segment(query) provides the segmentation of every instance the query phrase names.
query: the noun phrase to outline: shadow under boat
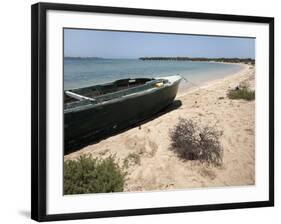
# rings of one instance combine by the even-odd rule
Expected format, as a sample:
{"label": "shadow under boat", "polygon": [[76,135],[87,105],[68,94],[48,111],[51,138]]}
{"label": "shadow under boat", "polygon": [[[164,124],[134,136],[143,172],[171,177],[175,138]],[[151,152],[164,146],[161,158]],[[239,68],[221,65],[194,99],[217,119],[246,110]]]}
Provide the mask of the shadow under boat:
{"label": "shadow under boat", "polygon": [[[181,79],[181,76],[171,76],[169,77],[150,79],[132,79],[118,80],[112,83],[78,89],[76,90],[66,91],[64,111],[64,155],[68,154],[88,145],[96,143],[111,136],[117,135],[134,127],[140,126],[162,115],[170,112],[180,107],[183,104],[178,100],[174,100],[178,90],[178,86]],[[79,101],[72,101],[73,98]]]}

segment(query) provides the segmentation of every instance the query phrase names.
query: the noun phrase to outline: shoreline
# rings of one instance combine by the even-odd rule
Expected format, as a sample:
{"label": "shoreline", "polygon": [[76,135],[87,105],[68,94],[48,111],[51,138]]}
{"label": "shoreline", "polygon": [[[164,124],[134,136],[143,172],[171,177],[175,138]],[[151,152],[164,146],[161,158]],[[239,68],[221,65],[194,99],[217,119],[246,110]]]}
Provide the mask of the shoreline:
{"label": "shoreline", "polygon": [[[181,85],[180,87],[177,95],[176,98],[181,97],[191,92],[191,91],[195,91],[199,88],[206,88],[210,85],[215,84],[215,83],[225,79],[230,78],[233,76],[238,76],[246,72],[252,67],[254,68],[255,66],[242,63],[235,63],[236,64],[238,64],[242,66],[242,67],[238,72],[234,72],[226,74],[224,77],[214,77],[199,84],[195,83],[190,85],[193,85],[189,87],[185,84],[186,82],[184,81],[186,80],[181,81],[185,83]],[[208,62],[211,63],[217,63],[230,64],[235,64],[234,63],[224,62]]]}
{"label": "shoreline", "polygon": [[[129,75],[125,77],[117,77],[110,79],[96,82],[92,80],[88,80],[87,82],[83,81],[78,85],[75,84],[70,81],[69,82],[64,84],[64,90],[78,89],[81,88],[89,87],[95,85],[101,85],[109,83],[119,79],[128,78],[139,78],[144,77],[149,78],[162,77],[174,75],[170,72],[168,73],[166,73],[157,75],[153,76],[155,75],[149,76],[151,75],[146,75],[142,76],[141,74],[139,75],[135,75],[135,74],[131,76]],[[238,65],[243,66],[247,66],[246,64],[242,63],[219,62],[214,61],[195,61],[193,62],[199,63],[219,64]],[[204,82],[201,83],[205,83],[220,78],[223,78],[219,76],[221,75],[216,74],[218,75],[212,75],[210,76],[214,76],[209,79],[208,78],[202,81]],[[183,77],[185,77],[186,74],[184,73],[189,72],[187,73],[191,72],[189,70],[185,70],[182,76]],[[197,81],[198,83],[201,81],[196,80],[196,78],[191,76],[188,77],[194,79],[195,84]],[[204,72],[199,73],[199,77],[200,76],[205,73],[206,73],[206,71],[202,71]],[[193,61],[178,61],[181,62],[191,62]],[[185,81],[183,80],[181,84]],[[132,59],[135,60],[137,59]],[[64,77],[65,79],[65,74]]]}
{"label": "shoreline", "polygon": [[[175,100],[180,100],[182,105],[178,108],[153,119],[119,134],[103,140],[95,144],[87,146],[75,152],[64,156],[64,160],[75,159],[82,155],[91,155],[96,158],[106,158],[111,155],[114,155],[121,165],[126,158],[132,153],[140,157],[140,164],[130,164],[127,169],[128,175],[124,191],[127,192],[182,189],[204,187],[240,186],[255,185],[255,101],[233,100],[227,98],[227,91],[237,86],[243,82],[248,82],[250,89],[255,89],[255,66],[244,64],[244,68],[235,73],[228,74],[222,78],[202,83],[200,86],[188,89],[182,93],[178,93]],[[223,131],[221,142],[224,150],[223,167],[212,167],[197,163],[193,161],[184,161],[178,158],[170,148],[169,130],[177,124],[180,117],[187,119],[191,119],[201,125],[217,125],[219,129]]]}

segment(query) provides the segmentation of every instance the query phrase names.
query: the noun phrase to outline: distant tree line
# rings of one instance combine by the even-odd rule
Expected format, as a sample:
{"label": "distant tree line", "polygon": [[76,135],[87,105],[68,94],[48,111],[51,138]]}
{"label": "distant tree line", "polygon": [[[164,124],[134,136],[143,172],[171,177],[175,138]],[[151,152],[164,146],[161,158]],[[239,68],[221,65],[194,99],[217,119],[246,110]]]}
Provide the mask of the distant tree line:
{"label": "distant tree line", "polygon": [[255,59],[249,58],[212,58],[199,57],[195,58],[189,57],[141,57],[138,59],[143,60],[168,60],[185,61],[209,61],[220,62],[237,63],[241,63],[250,64],[254,65],[255,63]]}

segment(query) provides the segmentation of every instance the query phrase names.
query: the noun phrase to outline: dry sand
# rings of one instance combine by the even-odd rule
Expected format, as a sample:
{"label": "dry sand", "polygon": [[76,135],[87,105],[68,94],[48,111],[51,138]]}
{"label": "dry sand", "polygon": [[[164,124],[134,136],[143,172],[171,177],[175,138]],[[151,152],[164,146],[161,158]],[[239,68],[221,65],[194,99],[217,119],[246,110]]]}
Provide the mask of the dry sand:
{"label": "dry sand", "polygon": [[[179,92],[175,100],[180,100],[182,105],[176,109],[168,112],[136,127],[122,133],[103,140],[96,144],[90,145],[80,150],[65,156],[65,160],[78,158],[80,155],[91,154],[95,157],[104,158],[114,154],[122,165],[130,153],[141,160],[136,163],[130,158],[127,170],[128,174],[125,189],[125,191],[142,191],[204,187],[232,186],[251,185],[255,184],[255,101],[235,100],[229,100],[226,95],[229,88],[234,88],[242,82],[247,82],[253,90],[255,87],[255,68],[244,64],[244,68],[238,73],[229,75],[225,78],[208,82],[201,86],[183,91]],[[224,150],[223,163],[222,167],[214,167],[192,161],[182,161],[170,148],[171,143],[169,136],[169,130],[177,124],[179,117],[191,119],[202,125],[212,125],[216,124],[217,128],[223,131],[221,142]]]}

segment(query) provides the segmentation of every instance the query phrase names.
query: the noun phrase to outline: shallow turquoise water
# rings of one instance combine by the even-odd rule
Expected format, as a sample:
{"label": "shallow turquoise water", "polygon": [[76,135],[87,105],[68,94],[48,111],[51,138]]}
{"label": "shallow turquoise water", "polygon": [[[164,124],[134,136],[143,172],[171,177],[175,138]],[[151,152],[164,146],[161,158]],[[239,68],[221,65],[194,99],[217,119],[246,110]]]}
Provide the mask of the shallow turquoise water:
{"label": "shallow turquoise water", "polygon": [[103,59],[81,58],[64,58],[64,89],[70,89],[94,85],[108,82],[123,78],[152,77],[166,76],[179,74],[194,83],[199,85],[206,81],[224,77],[229,74],[237,72],[243,67],[237,64],[229,64],[206,62],[173,61],[144,61],[136,59]]}

